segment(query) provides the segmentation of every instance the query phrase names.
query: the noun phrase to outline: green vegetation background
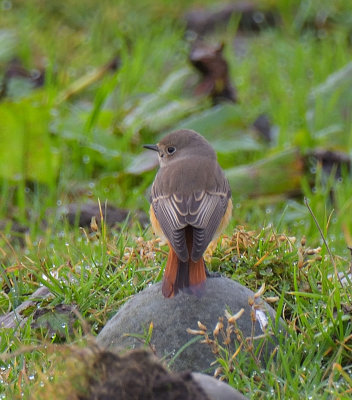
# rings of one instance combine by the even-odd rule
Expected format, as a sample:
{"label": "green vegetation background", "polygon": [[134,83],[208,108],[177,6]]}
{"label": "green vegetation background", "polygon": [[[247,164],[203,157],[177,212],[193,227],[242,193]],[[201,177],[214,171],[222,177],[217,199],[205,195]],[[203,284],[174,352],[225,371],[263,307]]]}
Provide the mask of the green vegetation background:
{"label": "green vegetation background", "polygon": [[[259,34],[239,36],[244,50],[234,45],[239,19],[234,17],[226,27],[213,33],[208,40],[213,43],[224,42],[232,80],[238,91],[239,103],[221,105],[214,109],[208,99],[196,97],[192,90],[200,76],[189,65],[190,36],[185,35],[184,14],[200,1],[74,1],[56,2],[3,0],[0,4],[0,76],[4,77],[7,64],[16,56],[27,70],[45,69],[45,85],[34,90],[29,81],[12,79],[0,103],[0,260],[2,291],[0,295],[0,310],[3,314],[14,309],[41,285],[48,286],[54,297],[38,306],[53,308],[61,304],[75,304],[95,335],[124,301],[150,283],[160,279],[165,254],[155,249],[151,232],[137,223],[123,225],[120,230],[110,230],[104,225],[94,232],[71,227],[57,216],[57,208],[74,202],[83,203],[89,200],[111,204],[131,210],[148,210],[147,190],[156,171],[143,171],[142,144],[156,141],[162,134],[180,126],[194,127],[209,138],[217,150],[221,164],[231,176],[255,162],[253,170],[271,176],[267,164],[274,158],[275,170],[283,171],[279,182],[268,179],[254,199],[242,186],[233,188],[234,216],[227,233],[252,232],[247,247],[230,250],[219,244],[210,266],[256,291],[265,281],[268,296],[278,296],[279,300],[274,306],[288,324],[289,336],[278,351],[278,359],[264,368],[253,363],[249,354],[240,354],[235,370],[225,367],[223,373],[231,384],[251,398],[351,398],[352,371],[351,275],[342,289],[336,271],[348,272],[350,264],[352,189],[349,173],[344,169],[339,180],[326,176],[319,166],[311,165],[297,177],[293,169],[312,150],[320,148],[351,153],[351,72],[352,6],[346,1],[309,1],[277,0],[261,2],[259,7],[277,10],[281,21],[278,27],[266,29]],[[3,398],[29,397],[30,392],[44,376],[57,376],[46,350],[38,349],[2,361],[0,384]],[[22,327],[0,331],[0,349],[2,353],[20,351],[23,346],[52,342],[78,343],[83,335],[80,323],[60,335],[30,325],[35,310],[29,310],[29,319]],[[277,138],[269,145],[255,139],[250,125],[262,113],[268,114]],[[330,255],[314,220],[302,200],[304,195],[307,199],[331,251]],[[121,63],[115,72],[103,68],[117,55]],[[295,198],[285,198],[293,183],[302,194]],[[289,164],[281,159],[297,151],[300,156]],[[26,233],[13,233],[15,223],[26,228]],[[272,240],[272,235],[282,235],[291,241]],[[214,1],[202,1],[201,6],[222,4]],[[307,244],[302,247],[301,240],[305,235]],[[265,190],[271,185],[279,190]]]}

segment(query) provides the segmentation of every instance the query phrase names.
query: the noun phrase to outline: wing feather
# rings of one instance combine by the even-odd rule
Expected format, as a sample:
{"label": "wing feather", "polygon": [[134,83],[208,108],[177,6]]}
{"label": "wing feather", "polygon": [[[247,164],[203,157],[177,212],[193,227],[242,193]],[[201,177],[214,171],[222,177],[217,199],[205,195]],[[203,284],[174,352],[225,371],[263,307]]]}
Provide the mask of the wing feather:
{"label": "wing feather", "polygon": [[[155,214],[166,237],[175,251],[179,259],[183,261],[189,260],[189,255],[194,262],[200,259],[209,244],[213,238],[218,227],[226,211],[228,202],[229,194],[221,192],[216,193],[200,192],[187,196],[175,195],[154,197],[152,203]],[[193,244],[190,256],[187,247],[184,228],[190,224],[193,228]]]}
{"label": "wing feather", "polygon": [[[196,262],[202,255],[213,238],[225,214],[231,194],[229,184],[219,166],[211,164],[211,168],[218,168],[218,174],[204,175],[207,169],[203,166],[199,170],[199,163],[193,165],[193,159],[189,159],[186,169],[185,163],[178,165],[174,168],[179,168],[178,173],[170,168],[163,168],[157,172],[160,176],[157,184],[153,184],[151,200],[154,212],[162,230],[181,261],[186,261],[190,258]],[[184,228],[189,225],[193,227],[193,236],[192,249],[188,250],[186,240]],[[175,176],[181,176],[182,180],[175,179]]]}

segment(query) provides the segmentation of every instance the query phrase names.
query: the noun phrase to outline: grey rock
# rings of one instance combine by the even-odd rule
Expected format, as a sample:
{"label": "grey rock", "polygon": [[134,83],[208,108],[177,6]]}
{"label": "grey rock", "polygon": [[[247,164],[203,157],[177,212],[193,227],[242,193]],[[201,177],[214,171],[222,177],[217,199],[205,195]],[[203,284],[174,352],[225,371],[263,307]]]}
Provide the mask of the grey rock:
{"label": "grey rock", "polygon": [[[99,344],[112,350],[118,350],[136,348],[143,346],[143,341],[128,334],[144,334],[152,321],[154,326],[151,341],[159,358],[165,358],[172,370],[176,371],[193,370],[191,371],[212,373],[216,367],[210,365],[215,359],[208,345],[193,341],[198,337],[187,333],[187,328],[198,329],[197,321],[202,322],[207,328],[208,332],[212,332],[218,321],[219,317],[224,316],[225,308],[235,315],[242,307],[245,311],[236,323],[246,337],[251,337],[252,323],[251,314],[252,308],[248,303],[248,299],[254,296],[253,292],[238,283],[227,278],[207,278],[203,297],[198,297],[182,292],[173,298],[169,299],[164,298],[161,293],[161,282],[153,285],[139,293],[125,303],[113,318],[106,325],[100,333],[97,338]],[[256,303],[260,302],[258,315],[264,324],[266,316],[274,321],[275,315],[275,310],[257,298]],[[276,344],[275,337],[269,337],[262,355],[264,361],[274,348]],[[264,333],[257,318],[254,334],[256,336]],[[186,346],[176,358],[172,359],[183,346]],[[192,344],[187,343],[193,339]],[[259,342],[255,341],[255,345]]]}
{"label": "grey rock", "polygon": [[193,378],[201,387],[209,398],[211,400],[247,400],[247,398],[239,392],[227,384],[207,375],[199,373],[192,373]]}

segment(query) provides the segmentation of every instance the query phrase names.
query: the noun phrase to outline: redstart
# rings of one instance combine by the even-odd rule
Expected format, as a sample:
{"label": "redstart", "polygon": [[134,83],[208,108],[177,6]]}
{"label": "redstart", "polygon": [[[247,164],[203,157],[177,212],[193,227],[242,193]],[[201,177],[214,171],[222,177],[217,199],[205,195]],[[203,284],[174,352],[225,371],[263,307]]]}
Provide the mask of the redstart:
{"label": "redstart", "polygon": [[230,220],[232,211],[231,193],[229,183],[217,161],[216,153],[209,143],[197,132],[185,129],[170,133],[155,145],[145,145],[144,147],[158,152],[160,167],[152,186],[151,195],[150,218],[155,233],[163,239],[167,240],[170,249],[162,283],[162,292],[165,297],[172,297],[177,294],[180,289],[185,289],[193,294],[200,294],[205,283],[206,277],[206,269],[203,254],[212,240],[217,239]]}

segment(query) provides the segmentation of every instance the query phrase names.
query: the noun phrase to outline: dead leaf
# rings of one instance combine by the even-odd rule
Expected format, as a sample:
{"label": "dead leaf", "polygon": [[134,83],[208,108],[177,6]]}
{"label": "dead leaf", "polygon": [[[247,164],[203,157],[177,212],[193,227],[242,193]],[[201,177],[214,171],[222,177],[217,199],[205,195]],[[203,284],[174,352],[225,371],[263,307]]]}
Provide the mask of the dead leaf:
{"label": "dead leaf", "polygon": [[187,13],[185,17],[187,30],[194,32],[199,35],[203,35],[211,32],[219,28],[227,26],[231,19],[236,18],[238,19],[238,31],[243,32],[259,32],[268,27],[272,27],[278,25],[280,21],[278,13],[273,8],[272,10],[259,8],[257,4],[251,1],[241,1],[206,9],[202,8],[195,9]]}
{"label": "dead leaf", "polygon": [[22,61],[16,57],[10,60],[5,69],[5,73],[1,87],[0,98],[10,95],[11,97],[12,92],[10,88],[10,84],[12,80],[18,80],[21,86],[25,86],[24,90],[31,89],[38,88],[43,86],[45,81],[45,72],[44,68],[38,69],[29,70],[23,66]]}
{"label": "dead leaf", "polygon": [[230,80],[228,64],[223,55],[224,44],[213,46],[197,39],[194,43],[190,52],[189,59],[191,63],[202,75],[202,79],[194,91],[198,95],[205,95],[210,96],[215,104],[225,100],[229,100],[233,102],[237,102],[237,95],[236,90],[232,85]]}
{"label": "dead leaf", "polygon": [[340,178],[344,168],[350,172],[351,166],[351,160],[348,154],[344,152],[320,148],[317,148],[308,153],[308,156],[314,164],[314,166],[319,165],[322,167],[323,172],[327,177],[334,173],[336,179]]}
{"label": "dead leaf", "polygon": [[32,321],[31,326],[32,329],[45,329],[51,337],[55,335],[61,338],[65,338],[67,332],[71,335],[73,331],[74,324],[77,318],[74,312],[76,306],[64,304],[60,304],[53,307],[49,307],[39,308],[34,312]]}
{"label": "dead leaf", "polygon": [[260,138],[267,142],[272,142],[274,138],[273,137],[273,131],[269,118],[266,114],[260,114],[253,123],[253,127],[258,134]]}

